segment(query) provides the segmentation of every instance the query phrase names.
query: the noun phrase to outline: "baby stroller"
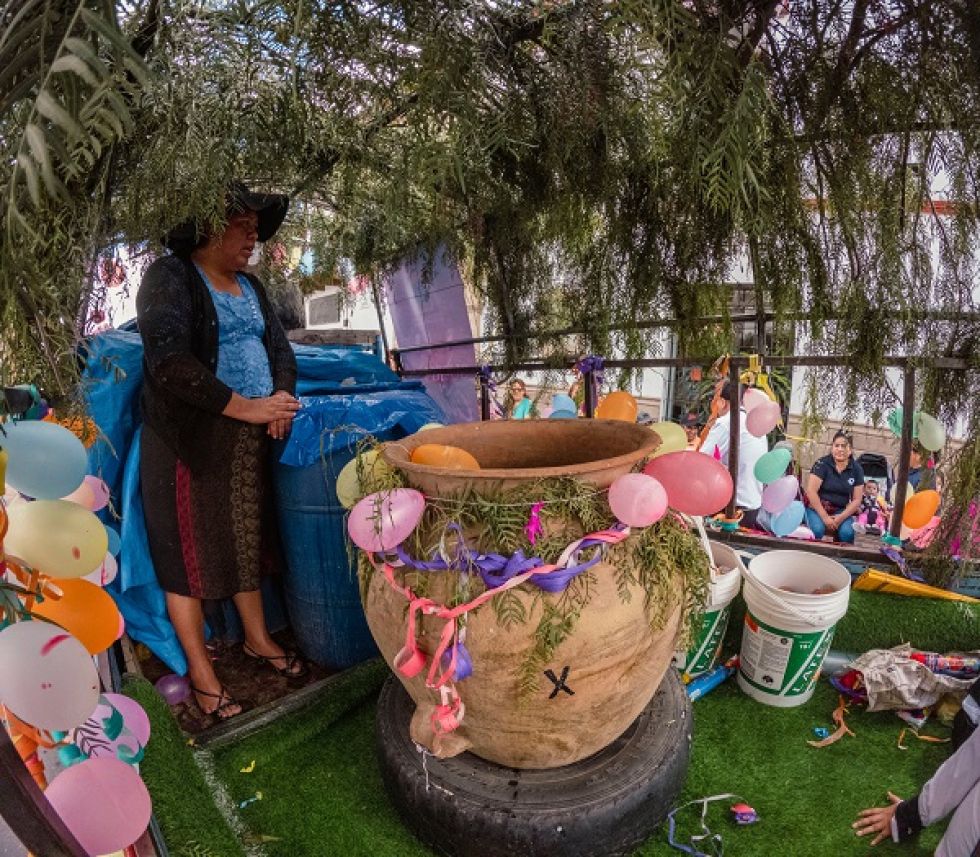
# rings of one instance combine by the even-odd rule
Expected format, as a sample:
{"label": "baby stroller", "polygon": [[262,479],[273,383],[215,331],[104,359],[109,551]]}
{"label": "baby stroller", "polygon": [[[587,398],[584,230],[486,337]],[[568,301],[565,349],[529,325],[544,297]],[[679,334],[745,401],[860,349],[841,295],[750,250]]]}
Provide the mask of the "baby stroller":
{"label": "baby stroller", "polygon": [[861,466],[866,479],[874,479],[879,484],[879,495],[885,497],[890,496],[892,481],[888,464],[886,457],[877,453],[867,452],[861,454],[857,459],[857,463]]}
{"label": "baby stroller", "polygon": [[888,513],[884,498],[888,498],[892,483],[887,460],[883,455],[868,452],[859,456],[857,462],[864,472],[866,483],[873,481],[878,485],[878,497],[877,501],[872,501],[866,496],[859,515],[855,524],[855,529],[859,532],[866,532],[871,535],[879,535],[888,525]]}

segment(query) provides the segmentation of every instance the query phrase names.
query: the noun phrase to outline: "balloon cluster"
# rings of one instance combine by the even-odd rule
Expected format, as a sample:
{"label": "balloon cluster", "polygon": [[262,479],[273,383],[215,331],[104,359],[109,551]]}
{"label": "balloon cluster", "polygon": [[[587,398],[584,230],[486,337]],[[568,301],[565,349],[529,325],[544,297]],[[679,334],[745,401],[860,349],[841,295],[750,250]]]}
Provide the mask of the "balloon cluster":
{"label": "balloon cluster", "polygon": [[[4,609],[0,622],[0,713],[35,779],[72,834],[89,854],[107,854],[128,847],[142,835],[151,815],[150,797],[136,769],[149,737],[149,720],[138,703],[116,694],[100,694],[100,679],[93,660],[123,634],[123,619],[113,599],[102,588],[116,575],[119,533],[103,525],[94,513],[109,504],[109,490],[101,479],[86,474],[87,456],[80,438],[60,424],[37,421],[0,423],[0,495],[5,492],[4,482],[22,495],[0,499],[0,587]],[[56,748],[65,769],[49,784],[35,753],[38,746]]]}
{"label": "balloon cluster", "polygon": [[765,486],[762,495],[762,507],[770,514],[769,527],[775,536],[784,537],[790,535],[801,525],[805,516],[805,506],[798,498],[800,488],[799,481],[795,475],[785,475],[793,457],[789,450],[783,447],[776,447],[760,457],[756,463],[754,470],[754,477]]}

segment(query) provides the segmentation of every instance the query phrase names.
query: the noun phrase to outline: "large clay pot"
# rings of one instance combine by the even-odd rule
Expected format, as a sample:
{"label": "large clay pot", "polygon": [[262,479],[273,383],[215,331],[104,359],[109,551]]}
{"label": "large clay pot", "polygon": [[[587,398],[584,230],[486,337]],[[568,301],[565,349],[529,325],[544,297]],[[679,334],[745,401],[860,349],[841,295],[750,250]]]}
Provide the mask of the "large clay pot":
{"label": "large clay pot", "polygon": [[[541,665],[537,690],[529,695],[520,691],[519,672],[532,646],[544,599],[556,599],[527,584],[515,589],[527,612],[527,621],[501,626],[489,602],[469,614],[464,638],[473,663],[473,675],[455,685],[466,709],[461,727],[447,735],[434,735],[429,719],[440,699],[437,691],[425,687],[424,674],[408,679],[396,672],[417,705],[411,728],[413,739],[442,757],[468,750],[492,762],[519,768],[548,768],[574,763],[596,752],[621,735],[651,700],[671,660],[682,616],[681,580],[670,578],[675,602],[658,628],[652,626],[641,585],[629,585],[628,599],[617,589],[615,568],[605,559],[591,569],[596,582],[571,634],[558,646],[549,662]],[[504,487],[563,475],[604,488],[653,453],[659,444],[659,437],[646,427],[604,420],[532,421],[463,424],[429,431],[386,445],[384,455],[389,464],[403,472],[409,483],[431,497],[450,497],[468,489],[489,494]],[[371,631],[389,665],[405,642],[407,602],[379,573],[374,573],[366,590],[365,609]],[[411,463],[411,449],[421,444],[441,443],[467,449],[482,466],[481,471],[449,471]],[[431,656],[445,623],[431,616],[422,618],[419,646]],[[427,596],[443,604],[451,594],[451,573],[429,574]]]}

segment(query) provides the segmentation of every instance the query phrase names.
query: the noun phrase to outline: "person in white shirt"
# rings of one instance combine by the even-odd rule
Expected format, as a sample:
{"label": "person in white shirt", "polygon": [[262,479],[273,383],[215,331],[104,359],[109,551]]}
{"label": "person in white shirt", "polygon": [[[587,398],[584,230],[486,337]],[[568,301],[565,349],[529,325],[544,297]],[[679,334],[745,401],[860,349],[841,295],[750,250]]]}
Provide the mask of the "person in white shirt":
{"label": "person in white shirt", "polygon": [[[736,506],[744,512],[740,525],[751,528],[755,526],[757,513],[761,505],[763,485],[754,477],[754,469],[758,459],[768,451],[768,444],[765,437],[757,437],[748,432],[746,425],[746,410],[740,407],[739,434],[738,472],[736,490]],[[700,452],[713,456],[718,455],[723,464],[728,465],[730,440],[730,412],[733,395],[730,382],[724,381],[716,392],[716,402],[712,409],[719,414],[700,448]]]}

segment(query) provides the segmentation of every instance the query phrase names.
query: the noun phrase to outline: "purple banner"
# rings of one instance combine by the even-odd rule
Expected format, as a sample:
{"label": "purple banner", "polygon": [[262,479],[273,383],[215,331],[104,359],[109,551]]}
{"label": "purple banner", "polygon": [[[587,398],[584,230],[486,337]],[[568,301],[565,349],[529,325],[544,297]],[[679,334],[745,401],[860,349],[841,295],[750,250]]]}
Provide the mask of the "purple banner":
{"label": "purple banner", "polygon": [[[455,263],[440,246],[429,276],[424,255],[403,264],[384,283],[398,348],[429,345],[473,337],[465,300],[464,286]],[[428,393],[441,407],[453,423],[479,420],[478,396],[475,377],[439,374],[438,369],[477,363],[473,344],[413,352],[402,355],[402,367],[407,370],[434,370],[422,379]]]}

